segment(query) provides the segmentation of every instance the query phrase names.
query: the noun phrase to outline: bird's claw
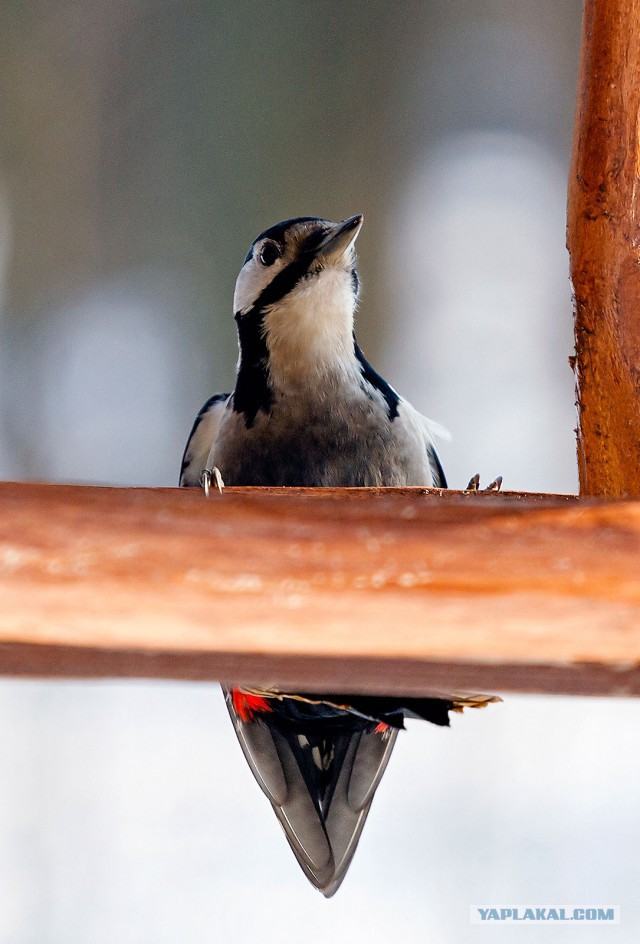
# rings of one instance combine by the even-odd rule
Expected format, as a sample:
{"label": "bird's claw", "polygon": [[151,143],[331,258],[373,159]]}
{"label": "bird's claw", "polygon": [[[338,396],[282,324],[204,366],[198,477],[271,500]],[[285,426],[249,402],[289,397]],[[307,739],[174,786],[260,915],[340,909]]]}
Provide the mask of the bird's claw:
{"label": "bird's claw", "polygon": [[204,490],[205,497],[209,499],[211,488],[214,482],[221,496],[223,492],[224,484],[220,471],[216,466],[212,469],[204,469],[201,475],[201,485]]}
{"label": "bird's claw", "polygon": [[[480,491],[480,476],[477,472],[470,480],[465,491]],[[503,479],[502,476],[497,476],[487,487],[482,490],[486,491],[500,491]]]}

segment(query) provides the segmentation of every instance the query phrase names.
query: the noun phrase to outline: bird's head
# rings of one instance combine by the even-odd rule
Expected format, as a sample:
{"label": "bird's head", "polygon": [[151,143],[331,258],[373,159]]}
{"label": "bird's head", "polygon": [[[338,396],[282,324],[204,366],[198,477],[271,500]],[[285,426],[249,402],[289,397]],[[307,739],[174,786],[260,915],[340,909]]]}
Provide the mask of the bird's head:
{"label": "bird's head", "polygon": [[241,358],[260,353],[268,359],[271,375],[302,375],[308,369],[327,367],[342,359],[353,357],[353,319],[359,284],[355,268],[354,244],[364,220],[360,214],[336,224],[325,219],[305,217],[282,222],[262,232],[251,246],[237,280],[234,298],[234,310],[240,338]]}

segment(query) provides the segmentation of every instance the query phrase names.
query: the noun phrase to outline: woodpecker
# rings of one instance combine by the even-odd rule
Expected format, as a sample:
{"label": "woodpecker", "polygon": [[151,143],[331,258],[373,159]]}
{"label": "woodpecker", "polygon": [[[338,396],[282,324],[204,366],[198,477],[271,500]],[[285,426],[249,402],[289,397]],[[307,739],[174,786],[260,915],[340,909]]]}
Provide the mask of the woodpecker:
{"label": "woodpecker", "polygon": [[207,401],[197,417],[183,457],[180,484],[199,485],[203,471],[217,469],[226,485],[317,486],[447,486],[433,440],[435,425],[421,415],[370,366],[354,337],[354,314],[360,290],[353,248],[364,219],[359,214],[337,224],[319,218],[300,218],[280,223],[261,233],[251,246],[237,280],[234,299],[240,354],[234,393],[218,394]]}
{"label": "woodpecker", "polygon": [[[433,440],[439,428],[415,410],[369,365],[354,336],[354,317],[360,289],[354,247],[364,219],[360,213],[337,224],[318,217],[291,218],[264,231],[253,241],[237,279],[233,301],[240,350],[234,392],[214,394],[199,411],[184,450],[179,483],[185,487],[212,482],[235,486],[448,486]],[[404,699],[338,694],[313,695],[243,687],[226,687],[225,698],[241,747],[258,783],[268,797],[303,872],[327,898],[335,893],[349,867],[374,795],[405,717],[421,718],[438,725],[449,725],[449,713],[499,700],[493,696],[438,693],[428,698]]]}

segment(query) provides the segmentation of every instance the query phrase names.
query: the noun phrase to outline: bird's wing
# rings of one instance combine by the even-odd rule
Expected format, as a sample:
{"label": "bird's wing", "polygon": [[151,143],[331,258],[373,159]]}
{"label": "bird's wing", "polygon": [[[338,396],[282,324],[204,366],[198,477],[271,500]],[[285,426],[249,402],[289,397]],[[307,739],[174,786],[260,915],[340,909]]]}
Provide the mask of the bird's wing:
{"label": "bird's wing", "polygon": [[214,395],[207,401],[199,412],[195,420],[186,445],[182,459],[179,482],[180,486],[196,486],[200,484],[202,472],[206,467],[208,458],[215,440],[230,397],[230,393],[220,393]]}
{"label": "bird's wing", "polygon": [[419,412],[407,401],[403,399],[402,406],[412,417],[417,423],[423,433],[428,460],[432,475],[434,488],[447,488],[447,482],[434,442],[436,438],[449,441],[451,436],[448,430],[436,422],[429,419]]}
{"label": "bird's wing", "polygon": [[226,700],[242,750],[257,781],[269,800],[298,862],[308,879],[328,898],[335,893],[343,880],[355,851],[377,787],[386,768],[398,731],[383,725],[380,731],[373,724],[339,728],[320,728],[316,725],[278,726],[270,720],[268,712],[244,721],[236,709],[231,692],[225,689]]}
{"label": "bird's wing", "polygon": [[436,450],[432,442],[428,442],[426,446],[428,462],[431,469],[433,480],[433,487],[438,488],[447,488],[447,480]]}

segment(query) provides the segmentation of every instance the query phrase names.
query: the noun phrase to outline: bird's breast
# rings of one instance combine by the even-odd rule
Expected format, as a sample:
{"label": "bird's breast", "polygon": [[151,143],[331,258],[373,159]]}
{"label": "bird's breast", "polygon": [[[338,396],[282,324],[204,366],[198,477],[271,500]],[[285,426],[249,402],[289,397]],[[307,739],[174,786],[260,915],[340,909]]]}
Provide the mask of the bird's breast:
{"label": "bird's breast", "polygon": [[336,486],[431,485],[431,477],[424,441],[401,415],[390,421],[383,398],[351,389],[348,394],[320,399],[308,397],[279,397],[268,412],[260,411],[249,426],[243,414],[228,412],[215,444],[212,458],[227,485],[310,486]]}

